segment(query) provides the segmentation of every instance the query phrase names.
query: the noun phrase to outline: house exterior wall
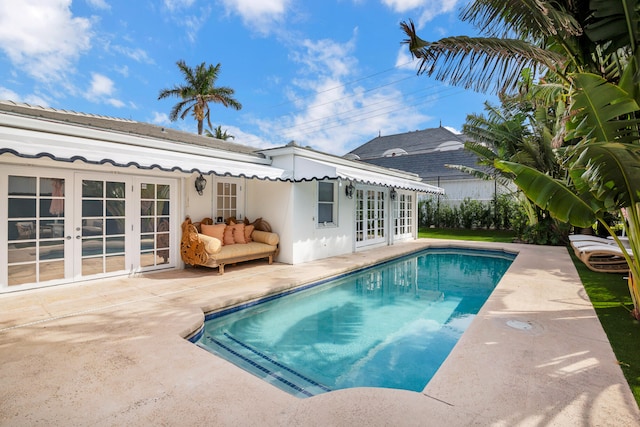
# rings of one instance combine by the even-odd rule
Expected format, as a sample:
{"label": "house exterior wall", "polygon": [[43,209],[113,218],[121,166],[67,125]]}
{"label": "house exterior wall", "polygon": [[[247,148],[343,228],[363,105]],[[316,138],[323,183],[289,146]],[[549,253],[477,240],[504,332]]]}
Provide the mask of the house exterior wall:
{"label": "house exterior wall", "polygon": [[199,195],[195,189],[195,181],[199,174],[193,174],[185,179],[185,184],[184,217],[189,216],[193,222],[198,221],[206,217],[211,217],[212,213],[212,209],[213,193],[215,186],[213,181],[215,177],[208,175],[203,175],[207,181],[207,184],[202,195]]}
{"label": "house exterior wall", "polygon": [[317,222],[318,196],[317,190],[317,181],[294,183],[294,220],[295,237],[292,241],[292,254],[291,263],[296,264],[352,252],[354,248],[353,233],[354,225],[353,200],[347,198],[344,194],[344,186],[338,181],[334,180],[337,190],[337,225],[318,226]]}
{"label": "house exterior wall", "polygon": [[280,241],[280,251],[276,261],[289,264],[293,264],[293,234],[300,228],[296,222],[296,215],[294,215],[294,197],[293,184],[289,182],[279,182],[255,180],[246,180],[246,216],[251,222],[261,217],[270,224],[273,231],[279,235]]}

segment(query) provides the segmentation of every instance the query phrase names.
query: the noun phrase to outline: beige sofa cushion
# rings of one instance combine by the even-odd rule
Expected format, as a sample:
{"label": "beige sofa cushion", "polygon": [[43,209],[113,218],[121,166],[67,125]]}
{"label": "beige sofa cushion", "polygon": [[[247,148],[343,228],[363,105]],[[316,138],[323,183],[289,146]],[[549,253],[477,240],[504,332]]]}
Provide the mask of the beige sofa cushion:
{"label": "beige sofa cushion", "polygon": [[251,236],[252,240],[256,242],[264,243],[269,245],[274,246],[278,245],[279,241],[279,236],[275,233],[262,231],[258,230],[254,230]]}
{"label": "beige sofa cushion", "polygon": [[220,252],[222,248],[222,242],[217,238],[213,237],[203,234],[199,234],[198,236],[205,246],[205,251],[209,254],[216,254]]}

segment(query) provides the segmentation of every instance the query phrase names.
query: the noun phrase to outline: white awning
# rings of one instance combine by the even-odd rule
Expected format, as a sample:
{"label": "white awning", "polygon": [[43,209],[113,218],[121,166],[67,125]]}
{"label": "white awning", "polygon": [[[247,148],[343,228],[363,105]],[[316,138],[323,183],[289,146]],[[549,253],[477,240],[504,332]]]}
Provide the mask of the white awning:
{"label": "white awning", "polygon": [[225,153],[220,153],[216,150],[184,144],[174,144],[161,141],[155,142],[156,147],[51,134],[46,136],[22,133],[20,130],[13,134],[5,128],[0,131],[0,154],[7,153],[26,158],[50,158],[54,160],[66,162],[82,161],[91,164],[110,164],[120,167],[136,167],[142,169],[158,169],[164,171],[180,171],[188,173],[197,172],[216,175],[274,180],[286,180],[285,170],[269,166],[268,160],[255,156],[233,154],[237,159],[224,158]]}
{"label": "white awning", "polygon": [[294,181],[306,181],[316,179],[339,179],[352,181],[357,183],[382,186],[415,191],[424,193],[439,194],[444,194],[444,189],[429,184],[423,183],[417,175],[401,171],[397,171],[362,163],[362,167],[350,166],[301,157],[297,157],[295,162]]}

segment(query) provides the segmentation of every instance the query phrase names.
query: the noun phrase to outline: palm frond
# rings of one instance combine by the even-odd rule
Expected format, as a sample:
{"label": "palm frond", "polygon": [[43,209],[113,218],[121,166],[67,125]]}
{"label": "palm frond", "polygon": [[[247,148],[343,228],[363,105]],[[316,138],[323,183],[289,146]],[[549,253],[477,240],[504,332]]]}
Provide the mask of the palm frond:
{"label": "palm frond", "polygon": [[461,14],[461,19],[475,25],[482,33],[500,37],[504,37],[514,33],[524,38],[539,40],[551,36],[576,36],[582,34],[581,26],[567,9],[562,7],[562,2],[555,2],[535,0],[476,0],[466,5]]}
{"label": "palm frond", "polygon": [[481,161],[485,161],[492,165],[493,161],[498,155],[492,150],[484,144],[473,141],[466,141],[464,144],[464,148],[469,151],[475,154],[479,157]]}
{"label": "palm frond", "polygon": [[525,69],[536,70],[540,67],[561,73],[567,57],[533,45],[525,41],[516,39],[471,37],[463,36],[443,38],[438,41],[425,44],[414,34],[408,34],[409,38],[403,42],[409,45],[413,55],[420,59],[418,73],[433,76],[438,80],[454,85],[481,92],[485,92],[491,88],[494,92],[505,92],[512,93],[516,91],[520,76]]}

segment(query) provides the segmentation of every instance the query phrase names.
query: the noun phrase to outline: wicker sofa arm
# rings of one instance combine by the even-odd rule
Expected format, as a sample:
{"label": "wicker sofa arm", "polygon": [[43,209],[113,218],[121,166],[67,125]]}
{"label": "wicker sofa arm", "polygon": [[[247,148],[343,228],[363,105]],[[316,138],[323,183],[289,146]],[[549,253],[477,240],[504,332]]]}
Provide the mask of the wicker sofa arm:
{"label": "wicker sofa arm", "polygon": [[180,251],[182,260],[187,264],[194,265],[199,265],[206,262],[208,258],[208,255],[205,248],[205,243],[201,240],[197,229],[191,222],[190,218],[187,218],[182,224],[182,234]]}

